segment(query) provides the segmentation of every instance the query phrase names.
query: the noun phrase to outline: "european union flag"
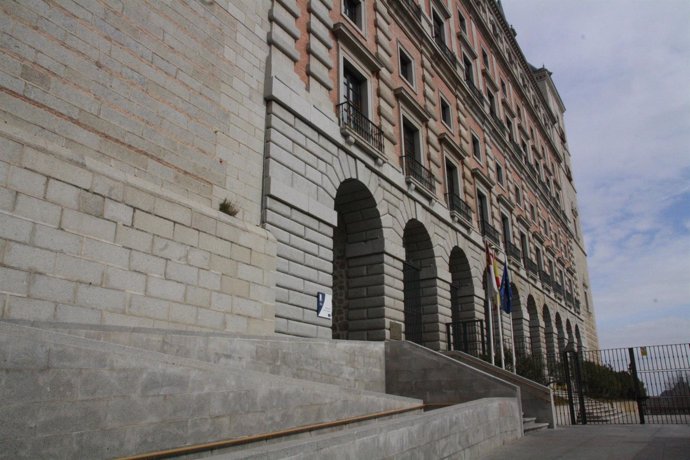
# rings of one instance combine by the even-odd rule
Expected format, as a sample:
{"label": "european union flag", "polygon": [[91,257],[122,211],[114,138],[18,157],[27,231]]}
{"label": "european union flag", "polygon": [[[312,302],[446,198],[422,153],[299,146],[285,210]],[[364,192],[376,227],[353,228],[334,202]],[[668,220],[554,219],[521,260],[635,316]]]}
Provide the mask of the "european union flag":
{"label": "european union flag", "polygon": [[512,297],[510,285],[510,281],[508,271],[508,264],[506,259],[504,265],[503,273],[500,287],[501,309],[507,313],[510,314],[512,310]]}

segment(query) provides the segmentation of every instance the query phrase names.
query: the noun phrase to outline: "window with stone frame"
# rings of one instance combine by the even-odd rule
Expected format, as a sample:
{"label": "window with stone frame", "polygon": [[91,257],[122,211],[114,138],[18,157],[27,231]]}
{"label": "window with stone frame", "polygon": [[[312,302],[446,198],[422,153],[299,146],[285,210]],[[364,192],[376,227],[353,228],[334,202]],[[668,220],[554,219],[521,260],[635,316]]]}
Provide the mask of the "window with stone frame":
{"label": "window with stone frame", "polygon": [[406,81],[413,87],[415,87],[415,81],[414,62],[408,53],[401,47],[398,48],[399,54],[399,64],[400,74],[402,78]]}
{"label": "window with stone frame", "polygon": [[452,110],[450,104],[441,94],[440,99],[441,118],[443,122],[447,127],[452,129]]}
{"label": "window with stone frame", "polygon": [[343,0],[342,6],[343,8],[343,14],[349,19],[361,30],[363,30],[364,21],[363,14],[363,2],[360,0]]}
{"label": "window with stone frame", "polygon": [[474,134],[472,134],[472,147],[473,155],[477,161],[482,161],[481,146],[481,144],[479,138]]}

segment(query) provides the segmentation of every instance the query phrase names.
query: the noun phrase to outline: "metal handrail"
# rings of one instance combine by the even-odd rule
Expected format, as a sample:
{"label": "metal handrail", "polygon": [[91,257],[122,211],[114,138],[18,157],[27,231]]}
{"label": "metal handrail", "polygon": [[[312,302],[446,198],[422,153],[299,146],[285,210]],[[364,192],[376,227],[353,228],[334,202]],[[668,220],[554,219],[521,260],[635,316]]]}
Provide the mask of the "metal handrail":
{"label": "metal handrail", "polygon": [[459,196],[453,193],[447,193],[446,196],[449,207],[451,211],[455,211],[468,221],[471,222],[472,218],[472,210],[468,204]]}
{"label": "metal handrail", "polygon": [[444,56],[454,65],[456,64],[457,58],[454,52],[448,47],[443,38],[440,34],[434,34],[434,40]]}
{"label": "metal handrail", "polygon": [[430,192],[435,192],[435,179],[432,172],[421,164],[414,156],[406,155],[403,159],[405,167],[405,172],[407,176],[412,178],[418,182]]}
{"label": "metal handrail", "polygon": [[539,277],[542,284],[546,286],[551,287],[552,282],[551,277],[549,273],[543,270],[539,270]]}
{"label": "metal handrail", "polygon": [[482,234],[490,240],[496,244],[500,244],[500,232],[494,227],[486,221],[481,221],[480,223]]}
{"label": "metal handrail", "polygon": [[525,264],[528,272],[530,272],[534,274],[537,274],[539,270],[538,271],[538,266],[536,262],[528,258],[525,258]]}
{"label": "metal handrail", "polygon": [[422,14],[422,10],[419,4],[416,3],[412,0],[397,0],[401,3],[402,3],[408,7],[413,13],[417,18],[417,19],[421,21]]}
{"label": "metal handrail", "polygon": [[522,253],[519,247],[512,243],[513,242],[508,242],[507,245],[507,251],[509,256],[513,258],[517,261],[520,261],[522,258]]}
{"label": "metal handrail", "polygon": [[356,134],[377,150],[383,152],[383,131],[356,108],[354,104],[350,101],[346,101],[336,106],[338,114],[340,126],[349,128]]}

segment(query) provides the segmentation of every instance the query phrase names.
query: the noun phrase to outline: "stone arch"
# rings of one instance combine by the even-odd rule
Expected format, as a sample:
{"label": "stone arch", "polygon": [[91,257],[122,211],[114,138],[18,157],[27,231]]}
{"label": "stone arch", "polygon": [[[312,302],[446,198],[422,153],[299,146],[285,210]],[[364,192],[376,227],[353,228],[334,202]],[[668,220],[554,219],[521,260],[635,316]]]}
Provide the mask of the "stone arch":
{"label": "stone arch", "polygon": [[540,356],[543,360],[545,353],[542,344],[544,339],[543,334],[542,327],[540,323],[537,307],[534,297],[530,294],[527,298],[527,310],[529,317],[529,350],[532,356]]}
{"label": "stone arch", "polygon": [[510,316],[512,323],[512,337],[516,358],[525,356],[528,352],[529,332],[529,320],[525,316],[518,288],[514,283],[510,283],[511,291],[512,311]]}
{"label": "stone arch", "polygon": [[449,271],[451,276],[450,293],[452,332],[452,349],[459,350],[476,355],[481,344],[481,330],[469,321],[475,319],[474,294],[474,287],[471,270],[468,258],[463,250],[456,246],[450,252],[449,263]]}
{"label": "stone arch", "polygon": [[[403,243],[405,255],[403,266],[403,286],[404,302],[405,336],[406,340],[425,345],[437,346],[439,342],[438,331],[439,327],[438,320],[437,302],[436,263],[431,239],[424,225],[416,219],[412,219],[406,224],[403,235]],[[426,334],[429,330],[433,334]]]}
{"label": "stone arch", "polygon": [[336,194],[334,207],[337,214],[337,225],[334,229],[333,238],[333,306],[332,335],[334,339],[385,340],[384,289],[384,275],[383,264],[384,242],[381,220],[374,197],[363,183],[354,179],[346,179],[339,187]]}
{"label": "stone arch", "polygon": [[544,304],[543,309],[544,332],[545,340],[546,356],[545,356],[548,368],[551,373],[554,370],[558,361],[559,361],[556,348],[556,336],[554,328],[554,324],[548,307]]}
{"label": "stone arch", "polygon": [[555,316],[555,323],[557,338],[557,350],[558,354],[557,361],[565,349],[566,344],[566,340],[563,323],[561,317],[560,313],[557,312]]}
{"label": "stone arch", "polygon": [[584,351],[584,345],[582,341],[581,333],[580,332],[579,325],[575,324],[575,333],[576,345],[578,352]]}
{"label": "stone arch", "polygon": [[566,341],[566,346],[570,346],[570,344],[575,347],[575,341],[573,333],[572,325],[571,324],[570,319],[566,319],[566,337],[567,343]]}

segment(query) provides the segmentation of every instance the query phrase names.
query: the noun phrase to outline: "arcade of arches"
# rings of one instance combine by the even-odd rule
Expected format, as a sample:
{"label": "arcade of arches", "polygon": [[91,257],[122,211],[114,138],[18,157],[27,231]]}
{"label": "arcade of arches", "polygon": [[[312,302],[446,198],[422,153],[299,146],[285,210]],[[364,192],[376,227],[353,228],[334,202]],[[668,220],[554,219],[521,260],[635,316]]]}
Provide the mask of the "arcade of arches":
{"label": "arcade of arches", "polygon": [[[347,179],[339,185],[335,199],[337,225],[333,230],[333,273],[332,282],[333,304],[332,337],[336,339],[363,340],[382,340],[394,338],[396,326],[402,330],[402,338],[439,350],[447,349],[446,324],[485,320],[484,290],[475,284],[475,279],[482,279],[481,273],[473,273],[468,254],[457,245],[451,248],[446,266],[448,279],[444,281],[439,269],[441,246],[435,244],[423,221],[412,218],[405,223],[401,239],[403,254],[395,256],[384,236],[382,217],[378,209],[376,199],[364,184],[354,179]],[[505,347],[509,348],[511,340],[517,355],[555,356],[571,341],[579,348],[584,347],[577,319],[564,316],[552,306],[544,304],[538,309],[535,295],[528,293],[525,297],[520,290],[530,291],[529,284],[520,281],[511,284],[513,304],[512,315],[501,314]],[[444,314],[441,299],[449,297],[450,311]],[[452,343],[459,343],[459,336],[451,338]],[[441,292],[446,286],[449,292]]]}

